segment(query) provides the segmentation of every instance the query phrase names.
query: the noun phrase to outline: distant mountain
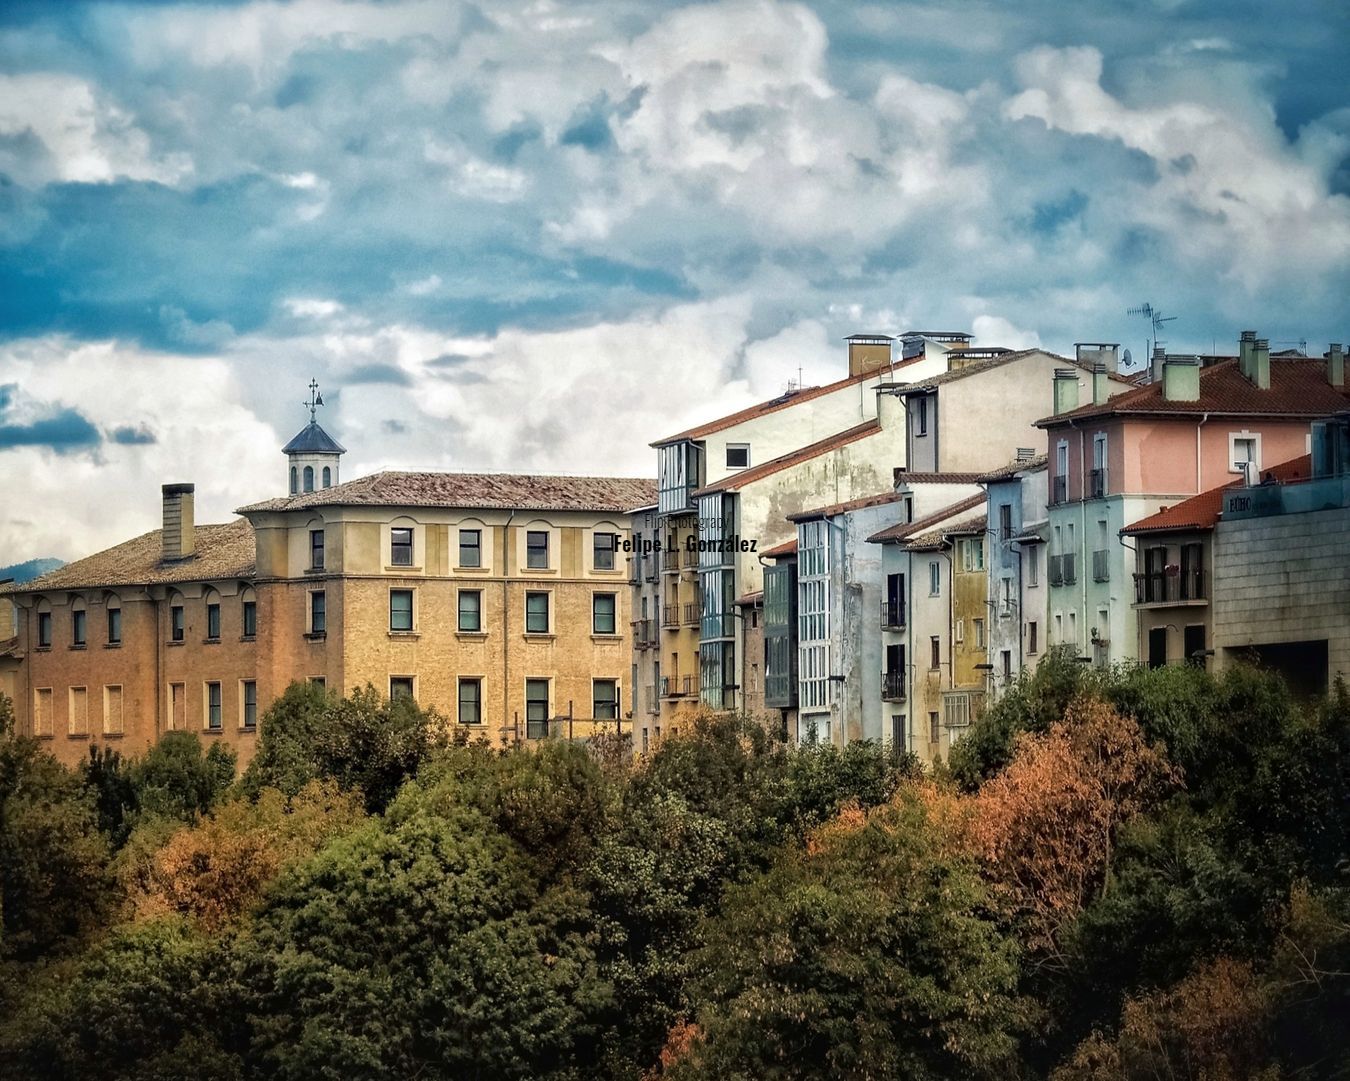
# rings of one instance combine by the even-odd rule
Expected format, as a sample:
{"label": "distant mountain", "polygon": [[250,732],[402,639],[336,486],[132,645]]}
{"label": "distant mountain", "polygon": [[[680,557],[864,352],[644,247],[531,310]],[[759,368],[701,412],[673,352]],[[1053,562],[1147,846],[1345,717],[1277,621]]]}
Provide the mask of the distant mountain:
{"label": "distant mountain", "polygon": [[0,580],[13,579],[15,583],[25,583],[65,565],[65,561],[53,558],[38,558],[6,567],[0,568]]}

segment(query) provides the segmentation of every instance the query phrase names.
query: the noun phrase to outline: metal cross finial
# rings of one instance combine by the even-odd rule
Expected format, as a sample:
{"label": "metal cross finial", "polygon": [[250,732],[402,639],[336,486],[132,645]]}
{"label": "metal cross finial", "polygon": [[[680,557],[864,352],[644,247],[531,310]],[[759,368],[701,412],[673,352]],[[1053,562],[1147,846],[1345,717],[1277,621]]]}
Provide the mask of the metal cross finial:
{"label": "metal cross finial", "polygon": [[309,408],[311,415],[311,423],[315,423],[315,415],[317,407],[322,406],[324,403],[318,387],[317,381],[312,379],[309,385],[310,396],[305,405]]}

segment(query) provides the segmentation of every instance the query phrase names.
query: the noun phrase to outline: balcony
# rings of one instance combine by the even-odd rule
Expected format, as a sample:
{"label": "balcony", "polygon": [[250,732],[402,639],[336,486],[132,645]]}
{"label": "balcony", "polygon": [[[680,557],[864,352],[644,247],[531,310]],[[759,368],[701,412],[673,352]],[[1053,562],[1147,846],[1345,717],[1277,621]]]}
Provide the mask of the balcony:
{"label": "balcony", "polygon": [[697,626],[700,621],[700,604],[693,602],[686,602],[683,606],[683,625],[688,626]]}
{"label": "balcony", "polygon": [[1051,505],[1060,505],[1067,502],[1067,476],[1061,475],[1052,478],[1051,483]]}
{"label": "balcony", "polygon": [[1088,475],[1089,483],[1089,498],[1096,499],[1104,498],[1107,493],[1107,472],[1105,468],[1091,470]]}
{"label": "balcony", "polygon": [[656,644],[656,636],[652,625],[653,621],[649,619],[639,619],[631,622],[634,646],[640,650],[646,649]]}
{"label": "balcony", "polygon": [[902,701],[906,700],[905,683],[905,675],[903,671],[881,673],[881,691],[880,696],[883,701]]}
{"label": "balcony", "polygon": [[661,697],[668,698],[688,697],[697,694],[697,689],[694,684],[694,676],[687,675],[682,677],[663,677],[661,681]]}
{"label": "balcony", "polygon": [[904,602],[900,601],[882,601],[881,606],[881,616],[880,621],[882,630],[895,630],[904,628],[906,614]]}
{"label": "balcony", "polygon": [[668,548],[662,550],[660,554],[660,565],[662,570],[669,572],[677,571],[680,567],[680,550],[677,548]]}
{"label": "balcony", "polygon": [[1102,583],[1110,581],[1109,550],[1097,550],[1092,552],[1092,569],[1094,582]]}
{"label": "balcony", "polygon": [[662,615],[661,624],[663,628],[675,628],[679,626],[680,608],[679,604],[666,604],[662,606]]}
{"label": "balcony", "polygon": [[1076,571],[1075,552],[1059,555],[1051,555],[1048,560],[1048,573],[1051,586],[1064,586],[1076,584]]}
{"label": "balcony", "polygon": [[796,678],[790,673],[770,672],[766,673],[764,684],[765,706],[769,708],[793,708],[797,703],[796,691],[797,687]]}
{"label": "balcony", "polygon": [[1166,571],[1134,574],[1136,594],[1136,605],[1181,605],[1207,603],[1208,572],[1195,567],[1182,572],[1174,569],[1173,574]]}

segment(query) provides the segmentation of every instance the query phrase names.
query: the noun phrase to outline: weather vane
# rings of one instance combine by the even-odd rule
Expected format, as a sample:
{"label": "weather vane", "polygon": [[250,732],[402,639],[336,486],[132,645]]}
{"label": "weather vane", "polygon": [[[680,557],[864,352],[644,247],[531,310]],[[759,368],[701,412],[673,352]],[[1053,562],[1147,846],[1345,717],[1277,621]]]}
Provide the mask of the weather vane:
{"label": "weather vane", "polygon": [[311,415],[311,424],[316,423],[315,415],[317,407],[324,405],[323,399],[318,387],[317,381],[312,379],[309,385],[310,395],[309,399],[304,403],[309,410]]}

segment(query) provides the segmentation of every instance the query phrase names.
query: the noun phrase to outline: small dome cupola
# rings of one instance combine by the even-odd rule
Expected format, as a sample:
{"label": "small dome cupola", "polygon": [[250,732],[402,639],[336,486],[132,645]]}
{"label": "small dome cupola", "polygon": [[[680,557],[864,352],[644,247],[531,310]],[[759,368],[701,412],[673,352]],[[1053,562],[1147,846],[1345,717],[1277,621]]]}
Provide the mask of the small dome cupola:
{"label": "small dome cupola", "polygon": [[310,412],[310,423],[282,448],[288,459],[288,493],[292,496],[331,487],[339,483],[339,458],[346,451],[315,420],[316,409],[324,404],[316,381],[310,380],[310,398],[304,403]]}

